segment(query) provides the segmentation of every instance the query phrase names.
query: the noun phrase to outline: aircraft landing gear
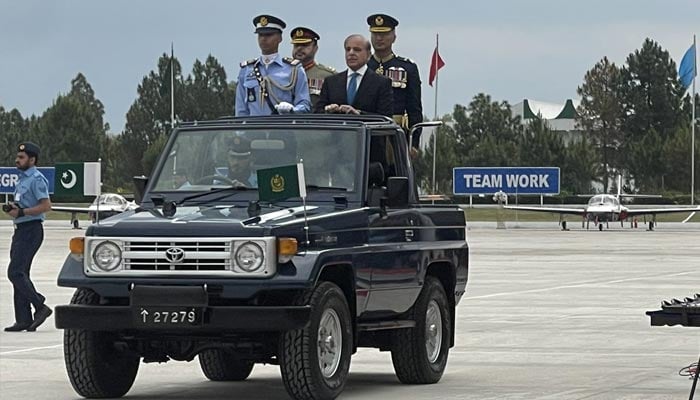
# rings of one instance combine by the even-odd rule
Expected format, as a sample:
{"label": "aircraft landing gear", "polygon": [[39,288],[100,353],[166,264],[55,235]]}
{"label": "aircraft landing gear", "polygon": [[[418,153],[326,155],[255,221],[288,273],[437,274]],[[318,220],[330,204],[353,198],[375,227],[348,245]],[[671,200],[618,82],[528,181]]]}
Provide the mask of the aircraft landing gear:
{"label": "aircraft landing gear", "polygon": [[649,231],[653,231],[655,226],[655,222],[653,221],[649,221],[648,224],[648,229]]}
{"label": "aircraft landing gear", "polygon": [[601,223],[598,224],[599,231],[603,231],[603,224]]}
{"label": "aircraft landing gear", "polygon": [[568,221],[564,220],[561,222],[562,230],[563,231],[568,231],[567,226],[567,222]]}

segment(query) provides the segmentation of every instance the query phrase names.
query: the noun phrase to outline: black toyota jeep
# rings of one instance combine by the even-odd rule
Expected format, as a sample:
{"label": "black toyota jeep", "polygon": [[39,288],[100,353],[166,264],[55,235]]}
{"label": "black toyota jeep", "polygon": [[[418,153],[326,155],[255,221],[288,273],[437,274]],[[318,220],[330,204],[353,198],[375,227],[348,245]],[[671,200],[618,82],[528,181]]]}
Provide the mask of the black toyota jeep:
{"label": "black toyota jeep", "polygon": [[[394,368],[400,381],[414,384],[439,382],[455,337],[455,309],[467,285],[468,255],[464,213],[456,206],[419,205],[404,132],[389,118],[374,116],[340,117],[321,114],[239,118],[183,124],[172,133],[150,179],[142,178],[140,208],[90,225],[84,238],[74,238],[57,282],[60,286],[77,288],[70,305],[56,307],[56,326],[64,330],[65,361],[70,381],[79,395],[91,398],[124,396],[133,384],[140,362],[190,361],[197,357],[206,378],[216,381],[239,381],[248,378],[255,363],[279,364],[287,392],[295,399],[333,399],[342,391],[349,369],[351,356],[359,346],[391,351]],[[283,176],[275,175],[268,181],[255,171],[302,163],[299,195],[268,202],[262,190],[280,191],[285,187]]]}

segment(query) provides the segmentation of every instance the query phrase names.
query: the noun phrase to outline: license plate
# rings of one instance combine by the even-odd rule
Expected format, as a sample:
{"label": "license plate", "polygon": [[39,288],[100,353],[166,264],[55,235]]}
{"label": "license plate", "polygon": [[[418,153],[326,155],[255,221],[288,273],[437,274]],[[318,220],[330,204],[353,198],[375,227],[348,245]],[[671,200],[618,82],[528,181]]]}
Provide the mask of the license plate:
{"label": "license plate", "polygon": [[201,325],[202,317],[202,309],[197,307],[142,307],[135,308],[134,315],[137,325],[155,327],[163,327],[194,326]]}

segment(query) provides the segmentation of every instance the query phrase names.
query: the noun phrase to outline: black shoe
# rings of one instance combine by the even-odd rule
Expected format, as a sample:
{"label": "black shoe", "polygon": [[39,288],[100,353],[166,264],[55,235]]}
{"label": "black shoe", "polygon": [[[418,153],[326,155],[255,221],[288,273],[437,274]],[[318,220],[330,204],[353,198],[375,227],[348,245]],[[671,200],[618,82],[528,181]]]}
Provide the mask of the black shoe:
{"label": "black shoe", "polygon": [[6,332],[20,332],[26,330],[30,327],[31,323],[23,324],[16,323],[11,326],[4,328],[5,333]]}
{"label": "black shoe", "polygon": [[47,306],[42,306],[44,307],[38,310],[34,314],[34,320],[27,329],[27,331],[35,331],[39,326],[43,324],[48,317],[52,314],[51,308]]}

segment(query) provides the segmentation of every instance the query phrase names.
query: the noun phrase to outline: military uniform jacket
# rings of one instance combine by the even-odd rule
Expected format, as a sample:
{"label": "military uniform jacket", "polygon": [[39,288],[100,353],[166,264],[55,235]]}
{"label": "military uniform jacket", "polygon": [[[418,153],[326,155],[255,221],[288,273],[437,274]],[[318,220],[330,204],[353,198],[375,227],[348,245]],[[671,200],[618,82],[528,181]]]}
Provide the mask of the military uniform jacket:
{"label": "military uniform jacket", "polygon": [[293,112],[298,113],[310,112],[311,106],[307,77],[301,64],[296,60],[277,55],[266,67],[262,61],[262,57],[241,63],[241,68],[238,78],[238,82],[236,90],[235,116],[246,116],[269,115],[277,113],[270,105],[274,106],[282,102],[286,102],[294,105]]}
{"label": "military uniform jacket", "polygon": [[379,74],[384,75],[391,79],[392,83],[394,104],[394,115],[399,115],[408,114],[408,127],[423,121],[423,116],[421,98],[421,83],[418,68],[414,62],[407,58],[393,55],[387,60],[380,61],[375,54],[369,60],[367,64],[369,68]]}
{"label": "military uniform jacket", "polygon": [[319,97],[325,78],[335,74],[336,72],[334,68],[324,66],[323,64],[314,63],[311,67],[305,70],[307,76],[310,96],[312,106],[312,110],[314,109]]}
{"label": "military uniform jacket", "polygon": [[[29,208],[34,207],[39,204],[41,200],[49,198],[48,182],[45,176],[35,167],[31,167],[25,171],[20,171],[19,176],[19,182],[15,185],[14,199],[15,203],[21,208]],[[37,220],[43,221],[45,217],[43,213],[36,215],[27,215],[16,218],[13,222],[16,224]]]}

